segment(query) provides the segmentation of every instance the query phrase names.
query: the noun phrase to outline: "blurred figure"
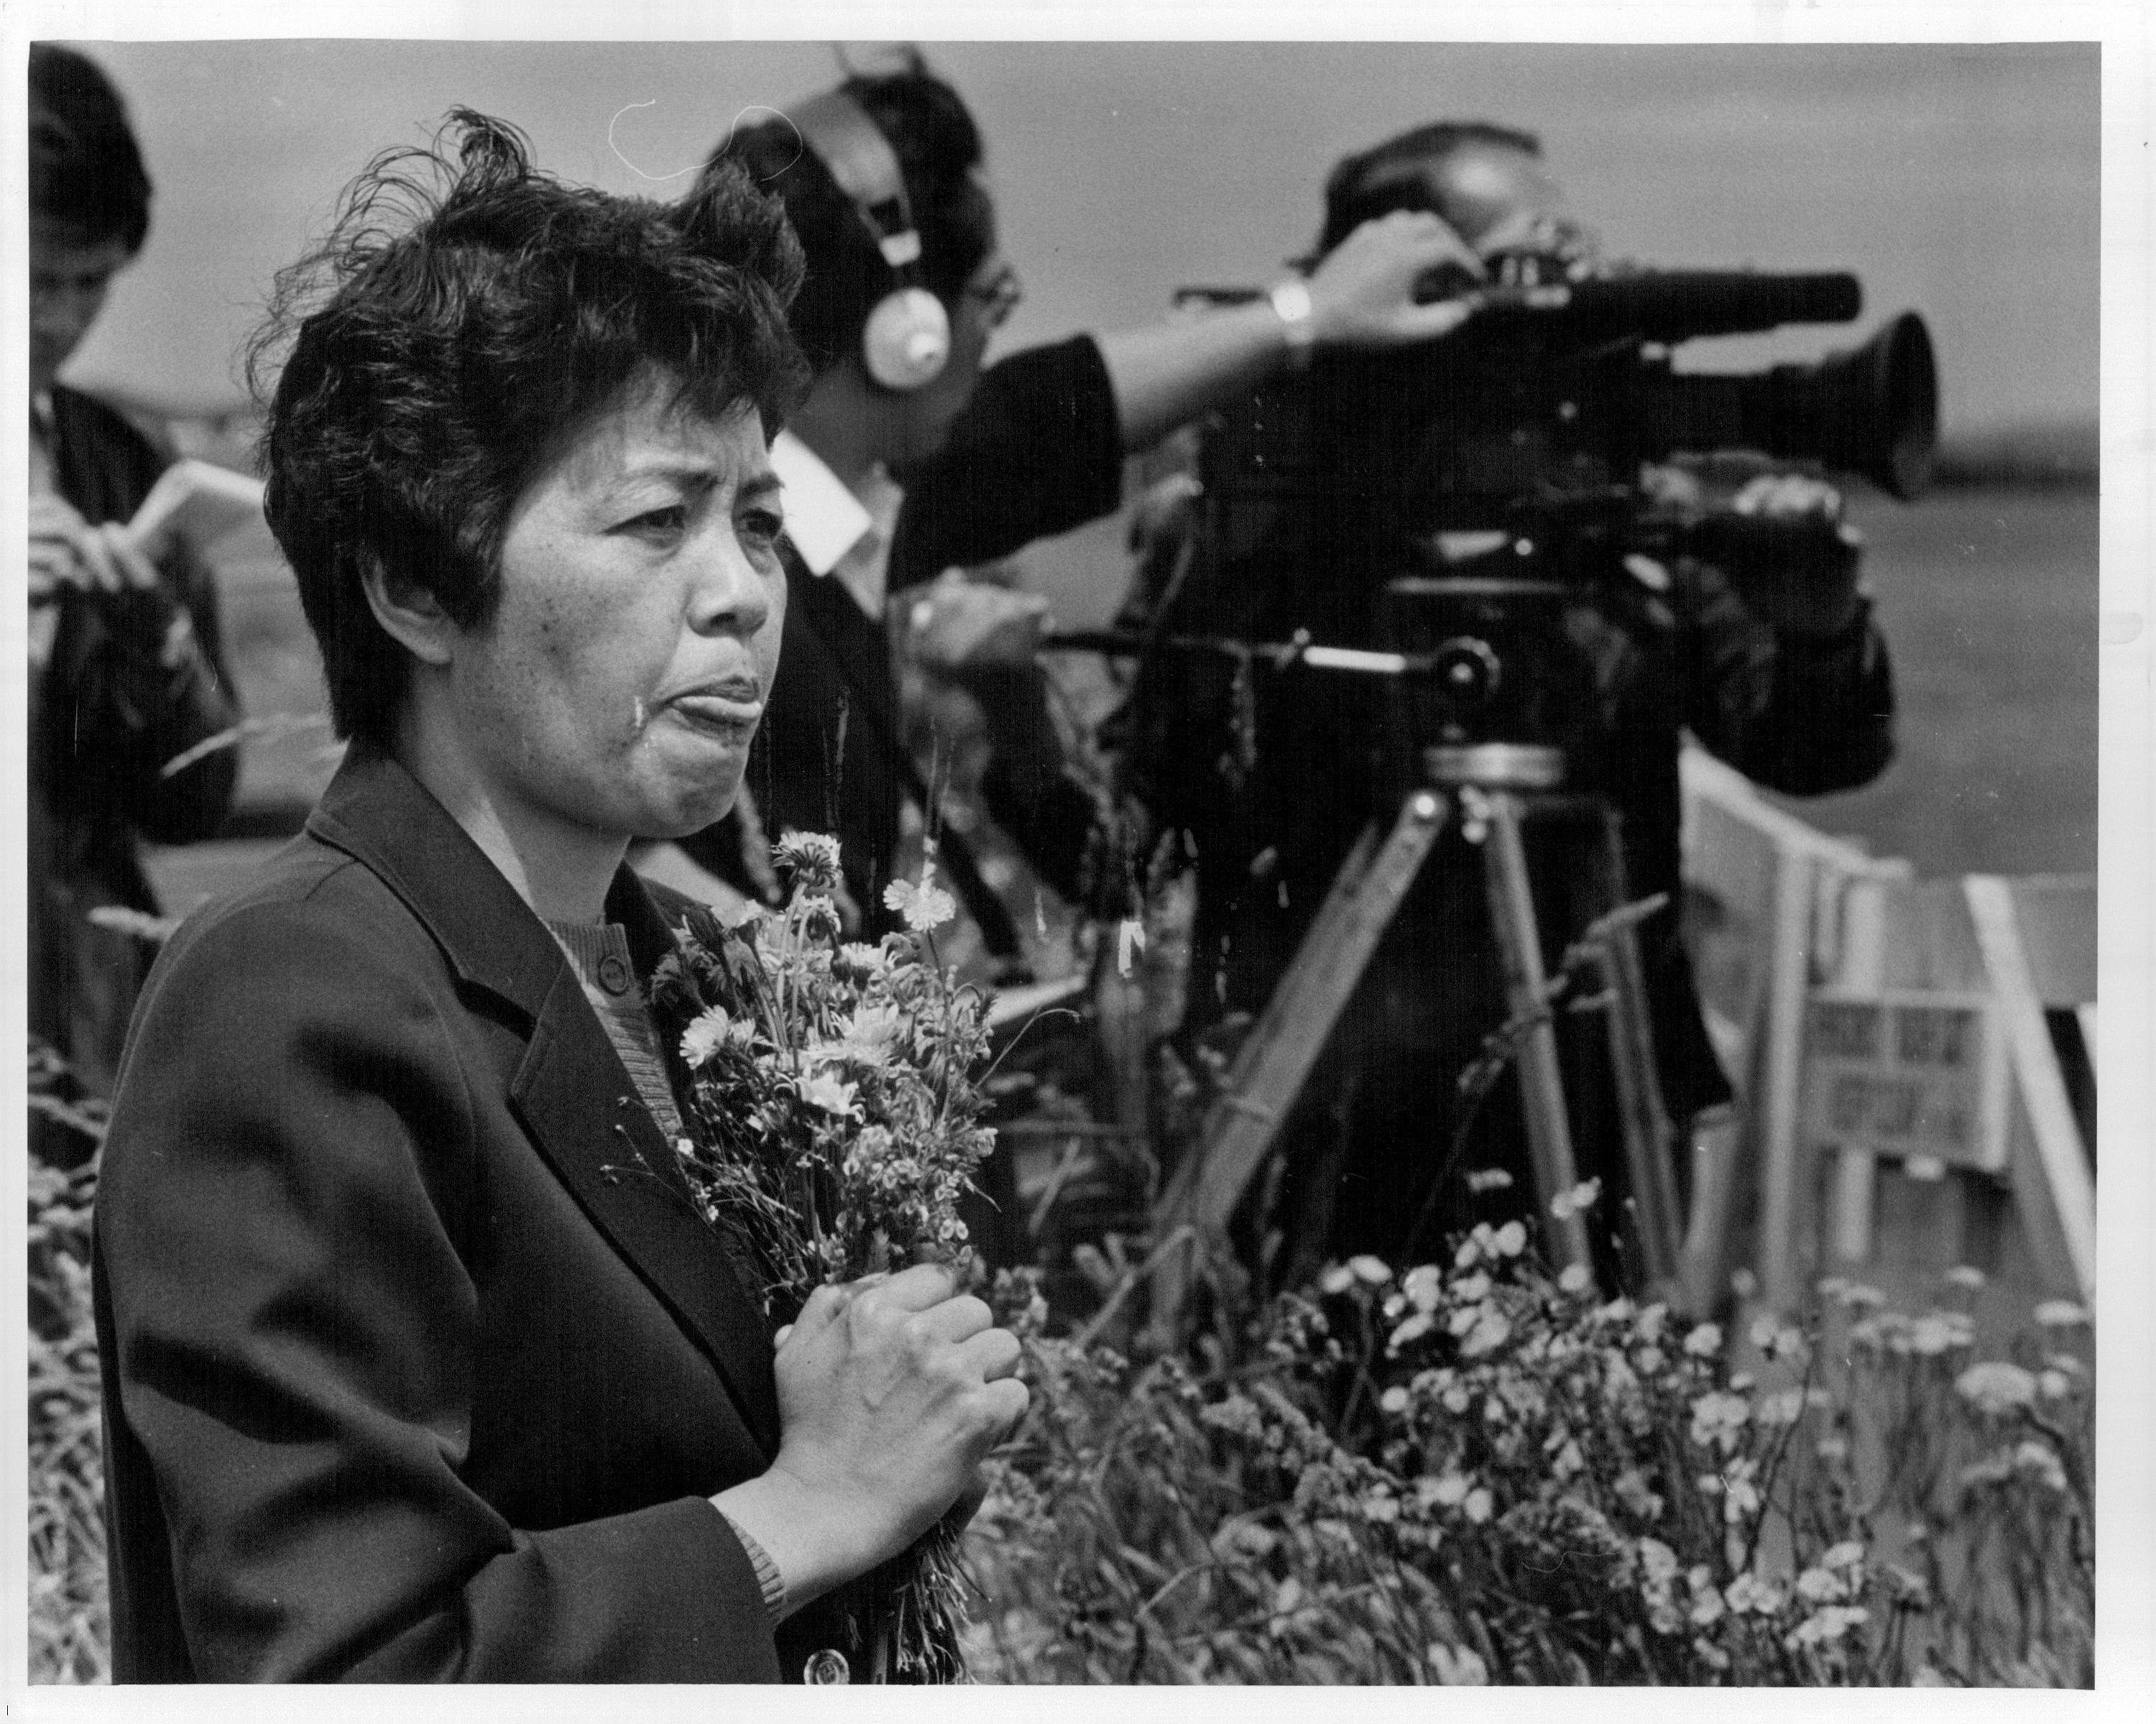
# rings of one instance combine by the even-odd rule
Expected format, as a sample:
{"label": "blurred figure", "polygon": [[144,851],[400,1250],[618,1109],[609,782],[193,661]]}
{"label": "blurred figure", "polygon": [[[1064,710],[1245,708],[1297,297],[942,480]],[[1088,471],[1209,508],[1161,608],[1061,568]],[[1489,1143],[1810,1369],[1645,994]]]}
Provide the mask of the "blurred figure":
{"label": "blurred figure", "polygon": [[[1676,1130],[1732,1095],[1707,1039],[1677,921],[1681,733],[1774,790],[1804,795],[1851,788],[1876,777],[1893,752],[1891,669],[1834,488],[1817,478],[1724,457],[1606,476],[1655,502],[1781,518],[1825,517],[1827,552],[1815,570],[1758,579],[1689,557],[1626,559],[1621,578],[1578,583],[1548,646],[1566,673],[1548,694],[1568,770],[1565,786],[1615,810],[1630,897],[1668,896],[1639,934],[1661,1089]],[[1488,1095],[1456,1159],[1448,1153],[1466,1116],[1455,1081],[1508,1015],[1481,859],[1456,823],[1445,833],[1363,977],[1285,1137],[1285,1188],[1260,1227],[1291,1283],[1327,1256],[1368,1251],[1394,1261],[1424,1261],[1453,1232],[1534,1209],[1517,1085],[1508,1077]],[[1367,824],[1389,829],[1400,793],[1383,757],[1388,695],[1367,678],[1260,674],[1207,655],[1163,653],[1145,666],[1122,724],[1127,787],[1194,854],[1199,900],[1188,1033],[1195,1038],[1227,1013],[1262,1010]],[[1460,452],[1419,445],[1428,407],[1385,363],[1325,366],[1312,374],[1293,491],[1208,535],[1212,513],[1188,480],[1163,481],[1142,568],[1151,599],[1127,621],[1192,634],[1380,647],[1379,593],[1417,531],[1418,510]],[[1375,218],[1434,211],[1473,249],[1488,280],[1507,280],[1513,260],[1589,264],[1595,251],[1529,135],[1486,124],[1426,126],[1341,162],[1327,180],[1321,256]],[[1604,1284],[1625,1279],[1608,1237],[1624,1201],[1624,1166],[1598,1018],[1559,1026],[1580,1171],[1604,1183],[1594,1242]],[[1600,835],[1528,829],[1544,946],[1558,948],[1591,914],[1574,890]]]}
{"label": "blurred figure", "polygon": [[[137,855],[140,842],[181,843],[213,835],[228,808],[238,767],[235,751],[221,749],[167,777],[165,763],[238,721],[219,643],[214,588],[207,572],[179,551],[153,564],[125,533],[124,525],[174,457],[110,408],[56,380],[101,310],[111,280],[139,251],[147,231],[151,187],[119,95],[95,64],[69,49],[39,44],[29,53],[30,316],[29,563],[29,802],[30,1031],[65,1063],[57,1086],[64,1098],[109,1095],[149,951],[141,941],[87,920],[100,906],[154,914],[157,906]],[[33,1136],[35,1152],[63,1161],[85,1158],[90,1142],[39,1116]]]}
{"label": "blurred figure", "polygon": [[[886,600],[955,568],[981,565],[1119,507],[1123,456],[1323,346],[1379,346],[1442,335],[1466,316],[1459,305],[1414,304],[1415,282],[1441,262],[1478,267],[1441,222],[1428,213],[1397,214],[1349,237],[1313,275],[1282,284],[1271,300],[1194,321],[1036,347],[983,368],[987,343],[1021,296],[1017,269],[1000,254],[978,129],[956,91],[919,67],[896,75],[859,78],[730,139],[721,150],[782,198],[808,256],[808,278],[791,317],[816,375],[809,398],[773,452],[786,490],[792,590],[784,656],[747,787],[771,838],[796,827],[839,833],[850,891],[867,926],[879,926],[905,799],[922,800],[897,711]],[[947,582],[906,609],[927,661],[980,691],[996,755],[982,784],[989,808],[1044,876],[1067,895],[1080,891],[1095,824],[1094,793],[1062,767],[1030,653],[1040,603],[990,585]],[[689,847],[703,865],[737,880],[752,872],[759,844],[735,829],[706,834]],[[961,844],[947,839],[946,855],[976,915],[997,913],[964,880]]]}

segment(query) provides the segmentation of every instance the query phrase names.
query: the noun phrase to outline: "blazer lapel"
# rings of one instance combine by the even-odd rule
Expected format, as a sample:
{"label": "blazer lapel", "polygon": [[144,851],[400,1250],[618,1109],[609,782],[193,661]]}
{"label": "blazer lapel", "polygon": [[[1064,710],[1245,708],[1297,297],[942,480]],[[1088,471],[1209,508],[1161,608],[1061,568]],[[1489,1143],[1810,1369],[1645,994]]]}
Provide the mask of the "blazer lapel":
{"label": "blazer lapel", "polygon": [[[746,1423],[768,1454],[777,1452],[779,1428],[769,1326],[706,1223],[695,1213],[673,1156],[589,1004],[566,953],[494,865],[431,796],[393,759],[357,743],[308,824],[313,835],[349,853],[384,880],[429,929],[463,982],[498,995],[531,1021],[531,1037],[508,1098],[534,1142],[598,1229],[713,1361]],[[634,877],[624,869],[608,899],[608,913],[627,921],[639,966],[654,962],[667,932]]]}
{"label": "blazer lapel", "polygon": [[566,958],[536,1020],[526,1055],[511,1085],[509,1100],[536,1142],[603,1233],[716,1362],[745,1421],[767,1453],[775,1454],[781,1436],[772,1357],[772,1330],[732,1269],[708,1225],[695,1211],[668,1144],[640,1101]]}

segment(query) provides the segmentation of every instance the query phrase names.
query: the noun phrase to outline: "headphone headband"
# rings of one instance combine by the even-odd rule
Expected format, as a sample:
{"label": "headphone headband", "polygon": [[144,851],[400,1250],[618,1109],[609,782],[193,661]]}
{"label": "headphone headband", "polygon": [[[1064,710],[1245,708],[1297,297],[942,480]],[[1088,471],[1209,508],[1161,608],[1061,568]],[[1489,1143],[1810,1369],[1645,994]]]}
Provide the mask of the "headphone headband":
{"label": "headphone headband", "polygon": [[913,222],[900,164],[888,140],[859,103],[842,90],[833,90],[810,99],[789,111],[788,117],[841,190],[855,206],[888,264],[895,270],[906,270],[918,260],[922,247]]}
{"label": "headphone headband", "polygon": [[897,285],[871,310],[863,332],[863,359],[872,379],[898,392],[918,388],[941,374],[951,346],[948,318],[941,301],[920,283],[917,266],[923,248],[911,212],[900,164],[890,141],[859,102],[841,89],[810,98],[788,112],[805,146],[817,156],[866,225]]}

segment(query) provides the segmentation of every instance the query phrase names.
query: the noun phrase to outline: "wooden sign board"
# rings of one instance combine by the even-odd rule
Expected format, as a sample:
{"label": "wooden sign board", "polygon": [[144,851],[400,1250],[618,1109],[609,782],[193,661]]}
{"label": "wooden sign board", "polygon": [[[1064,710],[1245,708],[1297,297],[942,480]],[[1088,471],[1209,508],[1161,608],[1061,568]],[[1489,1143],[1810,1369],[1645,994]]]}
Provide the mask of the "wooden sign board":
{"label": "wooden sign board", "polygon": [[1928,1158],[1975,1172],[2002,1172],[2008,1161],[2007,1062],[2000,1018],[1986,995],[1908,990],[1849,991],[1823,988],[1811,992],[1805,1013],[1799,1116],[1804,1139],[1815,1145],[1858,1149],[1902,1159]]}

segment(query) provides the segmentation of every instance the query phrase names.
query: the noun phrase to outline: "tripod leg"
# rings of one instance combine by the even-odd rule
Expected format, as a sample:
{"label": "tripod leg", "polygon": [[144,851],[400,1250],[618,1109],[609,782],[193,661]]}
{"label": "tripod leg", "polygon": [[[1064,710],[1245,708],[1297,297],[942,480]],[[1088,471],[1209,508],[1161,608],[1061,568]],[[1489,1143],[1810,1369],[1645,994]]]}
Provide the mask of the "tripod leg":
{"label": "tripod leg", "polygon": [[1682,1218],[1672,1161],[1672,1133],[1656,1062],[1651,1020],[1635,922],[1628,910],[1625,875],[1614,818],[1605,809],[1602,823],[1600,855],[1605,915],[1599,919],[1593,931],[1607,997],[1609,1049],[1626,1157],[1634,1228],[1646,1281],[1650,1287],[1669,1286],[1678,1275]]}
{"label": "tripod leg", "polygon": [[[1239,1054],[1198,1146],[1165,1190],[1156,1213],[1155,1238],[1164,1241],[1178,1226],[1188,1225],[1207,1236],[1224,1229],[1279,1132],[1383,936],[1407,895],[1443,827],[1447,805],[1437,793],[1423,790],[1412,794],[1382,847],[1372,827],[1342,866],[1327,900]],[[1163,1277],[1155,1285],[1156,1319],[1171,1321],[1187,1286]],[[1187,1267],[1187,1254],[1175,1253],[1168,1259],[1180,1271]]]}
{"label": "tripod leg", "polygon": [[1627,929],[1611,931],[1600,940],[1598,959],[1607,994],[1609,1048],[1626,1154],[1635,1231],[1645,1279],[1650,1287],[1671,1283],[1677,1275],[1681,1217],[1670,1153],[1671,1129],[1656,1071],[1642,977],[1635,944]]}
{"label": "tripod leg", "polygon": [[1558,1268],[1579,1265],[1593,1273],[1585,1224],[1576,1213],[1558,1219],[1551,1213],[1553,1200],[1578,1183],[1553,1026],[1547,1016],[1548,983],[1522,834],[1522,803],[1517,795],[1505,789],[1486,793],[1487,830],[1482,844],[1491,924],[1505,975],[1508,1013],[1513,1020],[1532,1019],[1515,1058],[1528,1142],[1552,1260]]}
{"label": "tripod leg", "polygon": [[1740,1120],[1733,1106],[1724,1103],[1702,1112],[1692,1123],[1692,1203],[1681,1255],[1680,1280],[1683,1309],[1690,1316],[1704,1320],[1713,1316],[1728,1290],[1732,1261],[1731,1241],[1741,1197],[1743,1140]]}

